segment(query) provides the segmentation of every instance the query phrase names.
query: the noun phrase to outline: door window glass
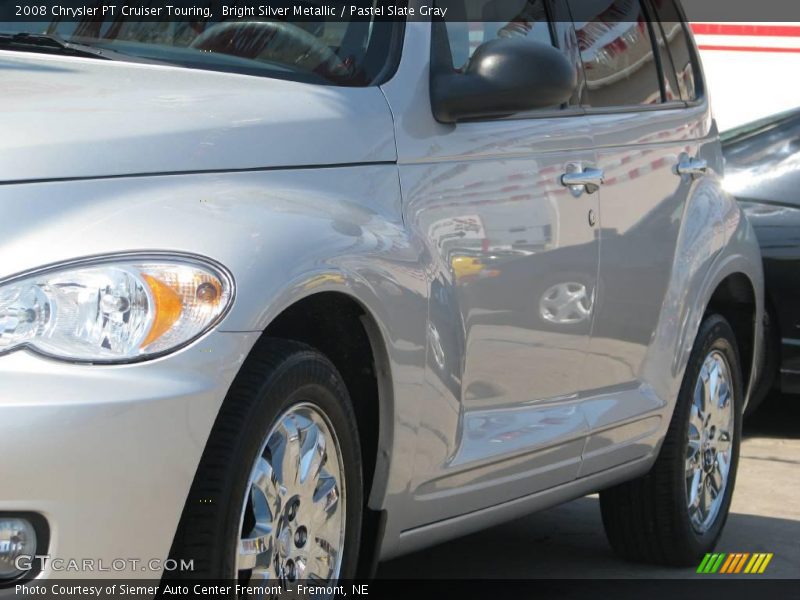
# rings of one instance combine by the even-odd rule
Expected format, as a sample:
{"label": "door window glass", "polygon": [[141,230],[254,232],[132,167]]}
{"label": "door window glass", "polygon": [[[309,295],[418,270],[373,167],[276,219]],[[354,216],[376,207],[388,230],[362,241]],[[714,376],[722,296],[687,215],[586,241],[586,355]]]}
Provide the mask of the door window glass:
{"label": "door window glass", "polygon": [[590,5],[583,0],[569,0],[575,21],[576,32],[585,71],[588,104],[593,107],[610,107],[659,104],[663,101],[658,67],[651,35],[651,26],[639,0],[603,0],[594,2]]}

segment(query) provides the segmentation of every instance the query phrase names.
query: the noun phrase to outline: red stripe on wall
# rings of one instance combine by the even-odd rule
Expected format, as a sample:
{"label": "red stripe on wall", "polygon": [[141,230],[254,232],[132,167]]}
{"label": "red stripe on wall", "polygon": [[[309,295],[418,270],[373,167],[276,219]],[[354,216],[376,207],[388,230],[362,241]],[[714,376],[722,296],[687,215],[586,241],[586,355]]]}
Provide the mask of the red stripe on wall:
{"label": "red stripe on wall", "polygon": [[800,48],[785,47],[787,48],[779,47],[742,46],[726,45],[699,45],[699,50],[714,51],[728,51],[774,53],[800,53]]}
{"label": "red stripe on wall", "polygon": [[765,25],[743,24],[717,23],[692,23],[691,26],[693,32],[697,35],[718,35],[741,36],[788,37],[800,37],[800,26],[782,25]]}

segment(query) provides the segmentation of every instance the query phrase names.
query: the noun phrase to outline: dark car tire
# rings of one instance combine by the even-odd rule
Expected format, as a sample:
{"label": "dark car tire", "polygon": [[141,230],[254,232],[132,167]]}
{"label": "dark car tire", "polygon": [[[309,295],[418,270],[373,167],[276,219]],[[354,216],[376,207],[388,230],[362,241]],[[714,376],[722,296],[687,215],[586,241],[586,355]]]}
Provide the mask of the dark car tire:
{"label": "dark car tire", "polygon": [[[326,357],[309,346],[285,340],[267,338],[261,340],[245,362],[231,388],[215,422],[190,491],[172,548],[171,558],[194,561],[192,572],[167,574],[166,579],[183,578],[215,580],[241,580],[242,574],[236,568],[237,549],[245,528],[243,513],[246,497],[251,498],[251,475],[258,458],[270,452],[267,437],[281,421],[277,420],[284,415],[291,415],[291,424],[298,425],[294,432],[309,431],[300,427],[308,422],[294,418],[294,410],[310,410],[321,416],[339,449],[338,472],[344,482],[345,504],[336,510],[345,510],[343,551],[338,579],[353,578],[357,564],[362,516],[363,481],[358,429],[348,392],[338,371]],[[293,498],[280,498],[281,509],[273,512],[284,514],[293,501],[298,502],[295,518],[300,521],[299,495]],[[328,446],[318,472],[335,463]],[[279,495],[287,493],[283,486],[275,485]],[[312,541],[312,528],[309,523],[307,541]],[[273,473],[277,477],[280,473],[277,466]],[[297,439],[304,440],[301,433],[297,433]],[[303,449],[303,441],[295,449]],[[273,455],[272,462],[281,463]],[[285,439],[296,439],[290,434]]]}
{"label": "dark car tire", "polygon": [[[677,566],[696,566],[704,554],[713,551],[726,521],[735,484],[741,434],[743,391],[742,377],[735,336],[728,322],[720,315],[708,315],[701,325],[688,364],[670,424],[655,464],[646,475],[600,492],[600,505],[604,527],[611,546],[617,554],[631,561]],[[725,409],[719,412],[733,418],[732,426],[726,425],[731,431],[727,481],[716,512],[709,511],[707,528],[694,526],[688,504],[687,490],[692,484],[687,482],[690,430],[695,431],[689,421],[698,422],[699,411],[693,410],[695,388],[705,363],[711,359],[728,364],[732,408],[722,399]]]}

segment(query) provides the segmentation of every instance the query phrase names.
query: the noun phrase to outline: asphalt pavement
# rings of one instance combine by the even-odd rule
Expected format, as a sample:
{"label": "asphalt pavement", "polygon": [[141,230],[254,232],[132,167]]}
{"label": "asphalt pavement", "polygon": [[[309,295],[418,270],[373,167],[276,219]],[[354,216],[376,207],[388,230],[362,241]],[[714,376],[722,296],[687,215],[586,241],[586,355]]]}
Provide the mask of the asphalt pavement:
{"label": "asphalt pavement", "polygon": [[[694,569],[664,568],[626,562],[613,553],[604,536],[597,495],[593,495],[382,564],[377,578],[429,578],[433,579],[484,578],[538,579],[543,578],[677,578],[710,577],[696,574]],[[738,477],[730,516],[717,548],[718,552],[771,552],[774,556],[762,577],[800,579],[800,397],[777,396],[770,399],[745,425]]]}

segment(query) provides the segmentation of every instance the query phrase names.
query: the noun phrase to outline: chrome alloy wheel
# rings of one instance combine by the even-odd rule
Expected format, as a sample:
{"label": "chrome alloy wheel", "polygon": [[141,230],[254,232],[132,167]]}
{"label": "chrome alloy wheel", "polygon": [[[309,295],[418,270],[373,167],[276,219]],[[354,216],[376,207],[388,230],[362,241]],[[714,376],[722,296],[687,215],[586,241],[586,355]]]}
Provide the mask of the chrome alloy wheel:
{"label": "chrome alloy wheel", "polygon": [[345,484],[341,450],[332,426],[316,406],[304,403],[295,405],[279,416],[268,435],[261,452],[251,470],[249,488],[241,513],[241,531],[236,560],[236,568],[240,581],[256,582],[273,579],[285,584],[300,580],[333,580],[339,576],[345,535]]}
{"label": "chrome alloy wheel", "polygon": [[714,350],[707,356],[702,366],[693,393],[693,402],[690,410],[685,473],[687,506],[692,527],[698,533],[704,533],[712,527],[721,509],[728,483],[730,466],[732,458],[734,429],[734,390],[730,367],[726,358],[721,352]]}

